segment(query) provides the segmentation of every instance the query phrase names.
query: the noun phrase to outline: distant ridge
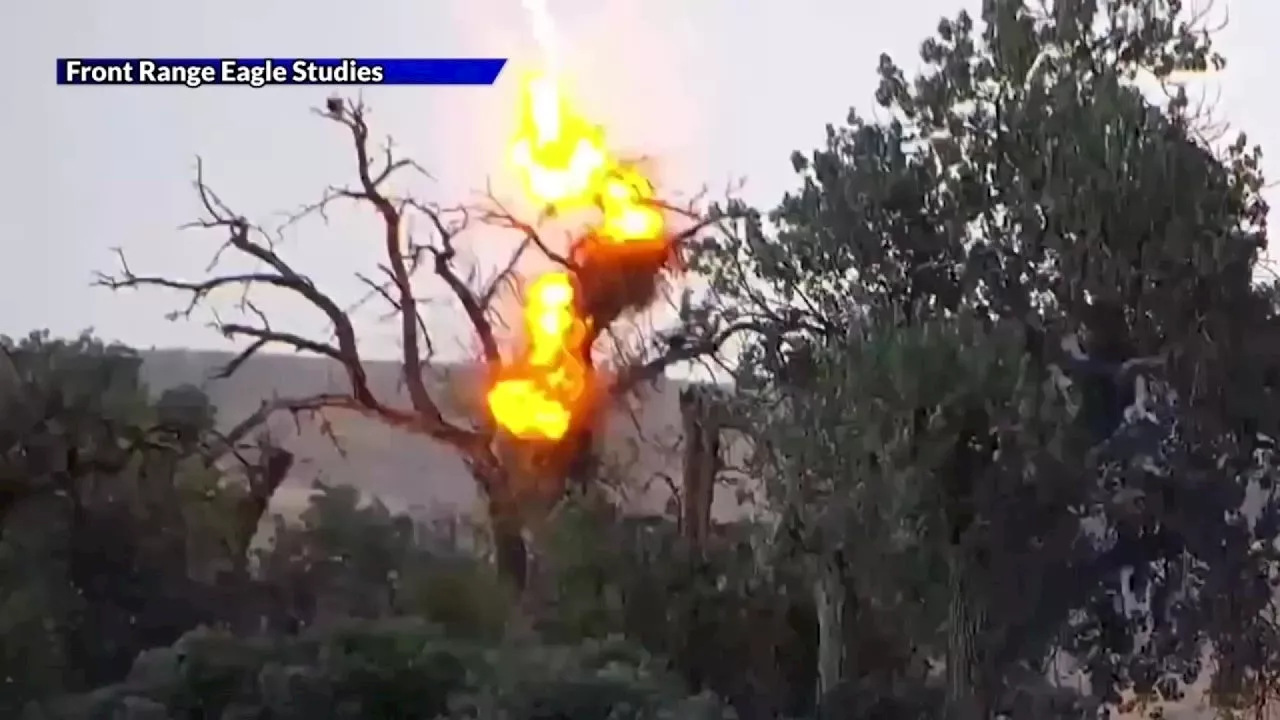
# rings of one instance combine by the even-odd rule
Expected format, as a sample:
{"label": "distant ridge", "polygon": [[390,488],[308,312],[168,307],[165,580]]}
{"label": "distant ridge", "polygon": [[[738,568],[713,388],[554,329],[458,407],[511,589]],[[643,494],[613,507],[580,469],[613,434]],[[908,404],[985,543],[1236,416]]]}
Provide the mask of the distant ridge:
{"label": "distant ridge", "polygon": [[[434,512],[470,512],[478,500],[473,481],[457,455],[447,446],[382,425],[376,421],[344,413],[332,418],[346,458],[314,427],[304,426],[300,434],[290,419],[283,417],[272,423],[272,430],[298,457],[298,466],[278,500],[286,505],[299,503],[314,479],[351,484],[397,508],[419,506]],[[264,353],[248,360],[230,379],[209,380],[234,354],[227,352],[178,349],[141,350],[143,379],[155,393],[184,383],[202,387],[217,407],[221,424],[232,424],[257,409],[262,400],[273,396],[292,397],[346,390],[345,377],[338,364],[324,357]],[[679,479],[681,428],[679,391],[690,383],[663,378],[640,392],[607,421],[605,446],[611,462],[624,469],[628,478],[639,485],[661,474]],[[434,368],[428,375],[430,389],[447,414],[481,398],[478,366],[445,365]],[[371,389],[381,397],[409,406],[400,381],[398,364],[391,361],[365,361]],[[670,496],[665,484],[657,481],[634,498],[635,511],[660,511]],[[716,516],[733,515],[737,504],[728,492],[716,502]]]}

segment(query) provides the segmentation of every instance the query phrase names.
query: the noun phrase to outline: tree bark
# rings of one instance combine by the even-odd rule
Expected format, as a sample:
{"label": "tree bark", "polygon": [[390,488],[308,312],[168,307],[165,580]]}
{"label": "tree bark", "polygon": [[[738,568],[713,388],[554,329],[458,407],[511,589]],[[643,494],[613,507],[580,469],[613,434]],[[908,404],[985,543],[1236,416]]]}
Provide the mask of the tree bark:
{"label": "tree bark", "polygon": [[490,489],[488,501],[488,512],[494,545],[495,565],[499,578],[511,584],[513,590],[521,596],[526,589],[528,582],[528,551],[523,533],[524,526],[518,509],[509,497],[506,488]]}
{"label": "tree bark", "polygon": [[987,720],[990,716],[988,685],[981,643],[987,629],[987,619],[983,606],[975,591],[978,583],[967,564],[957,550],[957,556],[952,558],[949,564],[948,594],[949,598],[946,643],[946,720]]}
{"label": "tree bark", "polygon": [[846,584],[842,564],[838,557],[828,557],[821,563],[813,588],[818,624],[818,672],[816,692],[816,705],[821,710],[827,704],[823,701],[834,694],[844,680],[847,648],[845,626],[847,602]]}
{"label": "tree bark", "polygon": [[722,458],[720,452],[720,432],[717,409],[713,404],[715,400],[702,387],[693,386],[681,392],[680,399],[684,432],[683,493],[681,528],[692,552],[701,557],[710,533],[711,512],[716,480]]}

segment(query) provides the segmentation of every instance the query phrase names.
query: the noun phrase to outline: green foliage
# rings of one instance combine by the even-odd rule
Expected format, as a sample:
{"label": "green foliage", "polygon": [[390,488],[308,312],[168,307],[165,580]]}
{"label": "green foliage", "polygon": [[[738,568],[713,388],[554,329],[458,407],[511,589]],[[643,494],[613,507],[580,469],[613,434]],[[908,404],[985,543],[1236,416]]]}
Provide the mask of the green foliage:
{"label": "green foliage", "polygon": [[288,613],[305,626],[322,616],[372,619],[398,613],[428,618],[458,636],[493,640],[502,635],[513,604],[509,590],[494,576],[489,567],[462,547],[451,545],[439,530],[407,514],[393,512],[376,500],[366,502],[353,486],[316,483],[309,504],[294,524],[277,517],[270,545],[256,556],[260,581],[289,599]]}
{"label": "green foliage", "polygon": [[835,567],[846,594],[833,641],[844,647],[844,688],[830,701],[839,706],[917,713],[937,688],[924,668],[948,656],[952,583],[960,579],[979,590],[975,599],[997,626],[982,650],[1012,666],[1044,657],[1054,648],[1068,609],[1082,603],[1087,589],[1069,584],[1073,566],[1089,557],[1078,540],[1079,518],[1063,509],[1088,506],[1094,486],[1081,480],[1066,449],[1069,414],[1046,373],[1025,355],[1022,329],[1012,323],[994,323],[964,315],[903,323],[871,313],[847,333],[810,346],[804,378],[772,390],[781,399],[753,421],[762,441],[755,461],[771,505],[783,511],[770,549],[776,561],[810,568],[813,583],[825,567]]}
{"label": "green foliage", "polygon": [[[1217,654],[1212,684],[1220,707],[1239,707],[1266,692],[1280,672],[1275,593],[1280,525],[1275,443],[1280,436],[1280,323],[1276,291],[1252,278],[1266,241],[1259,152],[1243,137],[1219,149],[1202,138],[1203,120],[1169,80],[1175,72],[1223,68],[1209,38],[1176,1],[988,0],[977,18],[961,11],[921,44],[922,71],[911,79],[888,57],[880,58],[877,121],[853,111],[817,151],[792,157],[800,184],[769,213],[748,213],[740,234],[704,241],[691,260],[721,306],[682,309],[683,319],[750,319],[760,335],[743,343],[734,420],[755,442],[750,470],[763,484],[765,521],[724,526],[697,552],[668,518],[628,518],[597,497],[572,497],[539,529],[533,582],[518,603],[474,554],[348,487],[321,485],[297,523],[277,522],[271,544],[249,562],[242,550],[265,502],[200,459],[216,417],[207,397],[191,386],[148,397],[133,352],[88,338],[0,340],[0,713],[14,714],[23,700],[104,685],[93,692],[29,706],[30,718],[470,718],[522,720],[728,717],[718,700],[685,692],[707,688],[753,717],[811,708],[815,673],[825,694],[817,709],[867,717],[979,717],[1088,717],[1122,690],[1169,699],[1200,672],[1206,646]],[[1092,697],[1047,686],[1044,662],[1062,649],[1076,656],[1093,680]],[[186,629],[226,620],[231,597],[273,622],[263,637]],[[1139,78],[1166,84],[1163,101],[1139,89]]]}
{"label": "green foliage", "polygon": [[[167,566],[166,554],[171,548],[155,542],[146,548],[131,544],[119,534],[130,522],[153,518],[163,527],[167,520],[159,509],[163,487],[145,482],[149,470],[158,475],[173,454],[145,431],[155,418],[138,376],[140,360],[129,348],[104,344],[87,335],[71,341],[53,339],[46,333],[35,333],[19,341],[0,338],[0,406],[0,575],[8,580],[0,585],[0,622],[5,628],[3,684],[0,702],[11,708],[25,696],[75,684],[100,673],[123,651],[126,664],[139,647],[127,648],[153,629],[140,622],[128,630],[110,625],[112,613],[135,613],[147,592],[155,592],[167,573],[185,573],[185,565]],[[113,588],[99,581],[118,572]]]}
{"label": "green foliage", "polygon": [[[695,261],[720,295],[775,329],[744,349],[740,383],[742,411],[764,440],[756,462],[800,554],[826,562],[838,551],[851,566],[855,605],[877,606],[908,599],[891,617],[903,646],[928,648],[946,628],[948,579],[986,592],[965,602],[990,617],[979,641],[991,700],[1005,676],[1019,665],[1038,667],[1052,647],[1065,644],[1091,671],[1099,698],[1112,699],[1117,686],[1164,695],[1195,674],[1207,638],[1224,654],[1236,654],[1274,594],[1251,579],[1273,575],[1268,551],[1280,528],[1271,494],[1248,522],[1239,511],[1248,485],[1274,476],[1269,438],[1280,437],[1274,400],[1277,324],[1273,292],[1254,286],[1253,272],[1266,239],[1259,152],[1244,139],[1214,150],[1201,137],[1202,119],[1174,86],[1165,103],[1151,102],[1134,81],[1223,66],[1206,33],[1183,15],[1181,3],[1059,1],[1041,9],[1016,1],[990,0],[977,20],[965,12],[943,20],[921,47],[922,72],[911,79],[888,57],[880,58],[877,123],[851,111],[847,125],[829,128],[825,147],[793,158],[800,184],[768,217],[752,217],[741,235],[706,244]],[[1164,364],[1145,378],[1164,414],[1145,448],[1104,456],[1079,430],[1071,405],[1083,402],[1084,419],[1114,412],[1122,362],[1156,357]],[[1105,379],[1079,382],[1066,391],[1047,382],[1061,366],[1060,340],[1077,333]],[[1228,675],[1273,663],[1256,656],[1223,664]],[[1131,609],[1125,597],[1152,597],[1150,610]],[[987,451],[960,440],[980,437]]]}
{"label": "green foliage", "polygon": [[307,631],[296,637],[271,640],[243,640],[211,632],[192,633],[170,649],[140,660],[127,682],[103,692],[28,709],[31,720],[80,720],[116,711],[127,703],[163,706],[169,718],[248,717],[275,720],[335,720],[365,718],[463,718],[524,720],[629,719],[716,720],[732,717],[710,699],[686,697],[677,683],[644,653],[617,640],[587,642],[579,646],[483,645],[450,639],[436,628],[420,621],[397,620],[355,624]]}
{"label": "green foliage", "polygon": [[752,713],[800,712],[811,708],[813,651],[811,612],[789,569],[761,565],[757,548],[762,529],[748,522],[719,527],[702,554],[691,553],[673,520],[654,516],[626,517],[599,496],[572,496],[559,507],[538,537],[539,569],[532,584],[538,630],[541,636],[568,643],[580,638],[628,637],[658,656],[671,658],[673,669],[694,687],[705,687]]}
{"label": "green foliage", "polygon": [[215,620],[225,610],[209,580],[229,561],[227,536],[238,508],[224,500],[227,490],[220,473],[197,455],[214,418],[211,404],[197,389],[180,387],[153,401],[139,377],[141,359],[129,348],[101,343],[87,334],[72,341],[53,339],[46,333],[35,333],[21,340],[0,339],[0,579],[0,676],[0,708],[12,709],[31,698],[119,679],[142,648],[169,643],[198,622]]}

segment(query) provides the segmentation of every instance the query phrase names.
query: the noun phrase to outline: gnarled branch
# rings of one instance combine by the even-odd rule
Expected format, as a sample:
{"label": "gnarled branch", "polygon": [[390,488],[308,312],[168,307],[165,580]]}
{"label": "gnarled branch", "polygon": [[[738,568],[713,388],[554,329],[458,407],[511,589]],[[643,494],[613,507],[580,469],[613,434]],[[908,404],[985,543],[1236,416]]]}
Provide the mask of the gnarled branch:
{"label": "gnarled branch", "polygon": [[[352,410],[453,445],[480,466],[497,467],[489,447],[491,431],[486,427],[475,429],[449,422],[427,388],[421,367],[432,346],[412,282],[417,269],[427,266],[444,282],[465,310],[490,365],[503,363],[489,314],[494,288],[473,291],[454,268],[454,239],[467,222],[447,223],[447,212],[415,199],[393,195],[386,187],[399,170],[422,170],[410,160],[396,158],[389,143],[375,163],[363,105],[336,101],[316,113],[347,128],[355,151],[357,183],[352,188],[330,187],[320,200],[287,217],[282,229],[312,215],[324,216],[332,202],[349,201],[371,205],[380,219],[386,261],[379,266],[387,279],[383,285],[362,277],[374,294],[388,301],[400,317],[401,369],[411,408],[403,408],[376,396],[371,388],[349,312],[279,255],[271,234],[230,210],[204,180],[203,163],[198,161],[195,186],[205,212],[203,218],[186,226],[221,231],[226,238],[207,270],[212,274],[227,249],[254,261],[263,268],[254,272],[219,274],[193,281],[135,273],[120,251],[118,272],[98,275],[97,284],[114,289],[156,287],[187,293],[188,303],[169,317],[188,317],[216,291],[229,287],[242,291],[239,308],[257,322],[223,322],[215,317],[214,325],[225,337],[250,341],[218,374],[226,378],[261,350],[280,348],[326,357],[339,363],[348,377],[348,393],[268,401],[226,435],[221,451],[235,446],[276,412],[316,412],[326,409]],[[295,295],[322,313],[331,329],[331,339],[314,338],[273,327],[266,315],[253,305],[248,295],[254,287],[269,287]],[[406,213],[425,215],[436,238],[432,245],[415,244],[407,227]]]}

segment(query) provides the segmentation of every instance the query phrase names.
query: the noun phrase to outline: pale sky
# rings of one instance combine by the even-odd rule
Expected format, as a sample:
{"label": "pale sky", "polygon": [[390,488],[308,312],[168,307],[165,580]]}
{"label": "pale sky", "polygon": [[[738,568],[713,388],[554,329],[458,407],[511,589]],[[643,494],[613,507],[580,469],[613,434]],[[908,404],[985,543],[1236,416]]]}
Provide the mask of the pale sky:
{"label": "pale sky", "polygon": [[[290,57],[505,56],[518,66],[538,61],[521,0],[181,0],[7,0],[0,12],[0,78],[9,110],[0,115],[0,243],[0,333],[19,334],[44,326],[65,335],[85,328],[139,346],[228,347],[202,323],[169,323],[162,316],[180,300],[157,292],[122,295],[89,286],[94,270],[113,268],[110,248],[123,247],[136,271],[198,278],[218,239],[175,231],[197,211],[189,183],[196,153],[204,157],[210,180],[231,205],[254,220],[314,199],[325,185],[350,178],[351,153],[335,127],[307,113],[331,92],[324,88],[85,88],[54,85],[54,58],[62,56]],[[664,187],[691,192],[746,177],[746,199],[771,206],[794,182],[788,154],[820,144],[826,123],[842,123],[850,104],[870,113],[878,53],[888,51],[910,68],[919,42],[962,3],[946,0],[879,3],[829,0],[548,0],[559,27],[566,68],[585,112],[606,127],[617,146],[657,157]],[[501,186],[517,74],[509,69],[492,88],[385,87],[366,91],[375,132],[391,135],[438,178],[429,198],[443,204],[464,201],[490,177]],[[1280,7],[1262,0],[1234,0],[1220,43],[1232,66],[1218,79],[1221,115],[1266,147],[1280,147],[1280,105],[1264,76],[1280,63]],[[359,294],[351,272],[375,268],[378,242],[369,223],[339,216],[327,230],[319,225],[290,240],[290,258],[341,299]],[[270,305],[276,323],[321,332],[323,323],[291,305]],[[390,350],[391,329],[365,320],[364,335],[381,350]],[[475,251],[490,262],[510,248],[500,237]],[[431,318],[443,333],[448,312]]]}

